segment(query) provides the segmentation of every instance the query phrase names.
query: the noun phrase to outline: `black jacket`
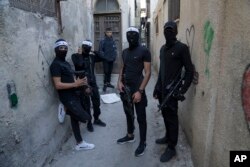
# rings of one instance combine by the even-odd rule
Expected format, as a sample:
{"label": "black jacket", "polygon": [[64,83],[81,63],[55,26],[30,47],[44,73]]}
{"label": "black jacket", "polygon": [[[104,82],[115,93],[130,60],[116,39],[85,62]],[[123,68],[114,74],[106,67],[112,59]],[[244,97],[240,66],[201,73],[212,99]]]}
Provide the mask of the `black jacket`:
{"label": "black jacket", "polygon": [[112,37],[108,37],[106,35],[104,39],[100,41],[99,47],[99,51],[100,57],[109,62],[115,61],[115,60],[117,56],[117,50],[115,42]]}
{"label": "black jacket", "polygon": [[160,53],[160,63],[159,74],[157,82],[155,86],[155,90],[162,92],[165,92],[166,88],[167,85],[171,83],[175,78],[184,66],[185,72],[184,79],[184,83],[181,88],[179,93],[184,94],[185,94],[189,87],[192,81],[193,77],[194,70],[189,51],[189,48],[184,44],[178,41],[172,46],[173,47],[167,48],[164,44],[161,48]]}
{"label": "black jacket", "polygon": [[99,56],[95,54],[91,54],[87,55],[75,53],[71,57],[73,63],[75,67],[75,71],[85,71],[87,75],[88,80],[90,85],[95,84],[96,84],[95,71],[94,73],[95,63],[98,62],[102,61],[102,60]]}

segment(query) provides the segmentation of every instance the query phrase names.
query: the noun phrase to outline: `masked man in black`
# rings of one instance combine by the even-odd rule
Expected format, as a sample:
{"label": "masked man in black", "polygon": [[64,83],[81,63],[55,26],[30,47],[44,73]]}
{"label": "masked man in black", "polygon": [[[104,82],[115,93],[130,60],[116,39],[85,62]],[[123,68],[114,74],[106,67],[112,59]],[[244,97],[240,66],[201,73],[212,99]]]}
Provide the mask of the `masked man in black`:
{"label": "masked man in black", "polygon": [[[151,55],[149,51],[146,47],[142,47],[139,43],[139,30],[133,27],[129,27],[126,34],[127,36],[127,40],[129,44],[129,48],[125,49],[122,53],[122,57],[123,61],[121,70],[119,76],[117,86],[120,92],[121,98],[123,102],[123,106],[127,121],[127,135],[124,137],[117,140],[117,144],[123,144],[129,142],[134,142],[134,108],[135,107],[140,134],[140,142],[135,152],[135,156],[139,156],[143,155],[146,147],[146,133],[147,129],[146,114],[147,99],[146,95],[145,88],[150,78],[151,72]],[[132,107],[128,108],[127,104],[124,99],[124,94],[129,94],[130,103]],[[143,69],[145,74],[143,77]]]}
{"label": "masked man in black", "polygon": [[[96,51],[93,55],[91,51],[92,43],[92,42],[88,40],[86,40],[82,42],[81,50],[83,52],[79,53],[73,54],[71,58],[75,67],[75,71],[78,72],[83,72],[85,76],[86,75],[88,79],[88,83],[91,88],[91,93],[89,94],[80,93],[81,101],[82,104],[84,108],[90,115],[91,117],[91,113],[90,109],[91,105],[90,99],[91,99],[93,106],[94,114],[94,124],[104,127],[107,125],[99,118],[99,117],[101,113],[100,106],[100,96],[96,82],[95,71],[94,73],[95,62],[99,62],[103,60],[102,59],[98,57],[98,55]],[[94,130],[93,126],[91,121],[89,121],[87,125],[87,127],[88,131],[93,132]]]}
{"label": "masked man in black", "polygon": [[182,84],[168,101],[166,105],[161,109],[163,117],[166,130],[166,133],[164,137],[156,140],[156,144],[168,144],[168,146],[163,154],[161,155],[160,160],[162,162],[166,162],[173,158],[176,154],[175,146],[177,145],[178,137],[178,117],[177,113],[178,107],[178,100],[184,100],[184,95],[188,89],[192,81],[193,75],[193,67],[190,56],[189,49],[186,45],[177,40],[176,36],[177,34],[177,26],[175,22],[169,20],[164,26],[164,35],[167,42],[161,47],[160,54],[160,63],[159,74],[157,82],[155,86],[154,92],[153,94],[154,98],[159,99],[160,104],[169,92],[169,86],[172,81],[178,76],[181,72],[184,66],[185,72],[183,80],[183,84]]}
{"label": "masked man in black", "polygon": [[58,92],[60,100],[67,109],[66,111],[69,116],[70,114],[72,128],[73,132],[74,135],[77,143],[75,147],[76,150],[87,150],[95,148],[94,144],[90,144],[82,140],[81,134],[80,131],[79,122],[83,122],[84,123],[91,120],[91,118],[88,113],[84,110],[81,104],[79,96],[77,95],[75,90],[83,86],[83,85],[87,85],[87,78],[80,79],[78,78],[74,78],[74,73],[70,65],[65,59],[68,49],[68,45],[66,41],[62,39],[56,40],[55,47],[56,58],[53,61],[50,67],[50,70],[54,85]]}

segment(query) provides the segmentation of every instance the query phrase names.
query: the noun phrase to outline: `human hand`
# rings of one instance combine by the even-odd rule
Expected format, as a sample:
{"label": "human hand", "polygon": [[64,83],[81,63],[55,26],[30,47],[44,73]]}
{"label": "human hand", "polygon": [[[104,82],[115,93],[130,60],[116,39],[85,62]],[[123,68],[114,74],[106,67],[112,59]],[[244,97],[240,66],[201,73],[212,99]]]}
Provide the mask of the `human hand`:
{"label": "human hand", "polygon": [[83,78],[84,84],[84,85],[88,85],[88,80],[86,76]]}
{"label": "human hand", "polygon": [[184,101],[185,99],[184,95],[179,92],[177,92],[172,95],[176,100]]}
{"label": "human hand", "polygon": [[85,81],[83,77],[83,79],[78,78],[74,80],[76,81],[74,82],[75,86],[75,87],[79,87],[85,85]]}
{"label": "human hand", "polygon": [[75,87],[79,87],[84,85],[88,85],[88,81],[87,77],[85,77],[81,79],[78,77],[79,78],[75,79]]}
{"label": "human hand", "polygon": [[141,101],[141,93],[138,91],[136,92],[132,95],[133,101],[135,103],[137,103]]}
{"label": "human hand", "polygon": [[91,87],[87,87],[85,90],[85,93],[88,95],[90,95],[92,90]]}
{"label": "human hand", "polygon": [[124,86],[122,82],[118,81],[117,85],[117,89],[121,92],[123,92]]}
{"label": "human hand", "polygon": [[160,91],[158,89],[154,89],[153,93],[153,97],[156,99],[158,99],[160,94]]}
{"label": "human hand", "polygon": [[78,54],[82,54],[82,48],[80,46],[78,49]]}

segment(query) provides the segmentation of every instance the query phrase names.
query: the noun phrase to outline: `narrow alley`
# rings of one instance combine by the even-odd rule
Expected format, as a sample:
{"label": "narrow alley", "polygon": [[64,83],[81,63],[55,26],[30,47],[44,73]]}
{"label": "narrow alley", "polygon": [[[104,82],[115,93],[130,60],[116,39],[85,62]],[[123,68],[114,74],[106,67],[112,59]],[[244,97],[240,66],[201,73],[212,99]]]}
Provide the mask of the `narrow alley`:
{"label": "narrow alley", "polygon": [[[147,135],[147,147],[144,155],[140,157],[135,157],[134,152],[139,142],[138,122],[135,120],[136,131],[135,129],[135,135],[136,139],[134,143],[128,143],[121,145],[117,144],[116,140],[126,134],[126,126],[125,115],[122,108],[122,103],[118,102],[113,104],[101,104],[101,108],[102,112],[101,117],[107,124],[107,127],[94,126],[94,132],[87,132],[86,124],[82,124],[81,130],[84,140],[95,144],[95,149],[88,151],[74,151],[75,140],[72,134],[55,155],[54,157],[50,159],[44,167],[79,167],[83,166],[90,167],[137,167],[141,166],[146,167],[165,167],[169,166],[174,167],[194,167],[191,158],[191,151],[182,130],[180,128],[180,135],[179,142],[177,146],[177,155],[174,159],[167,163],[161,163],[159,160],[160,156],[164,151],[167,145],[159,145],[155,144],[155,140],[163,136],[165,132],[163,120],[160,112],[157,112],[157,100],[153,100],[152,93],[156,79],[155,75],[153,75],[148,85],[146,90],[148,98],[147,117],[148,128]],[[99,86],[102,87],[102,75],[98,75]],[[112,83],[115,84],[117,80],[117,75],[113,75]],[[109,88],[108,93],[115,91]]]}
{"label": "narrow alley", "polygon": [[[0,141],[0,167],[192,167],[250,167],[250,22],[250,0],[108,0],[0,0]],[[111,104],[106,104],[101,100],[101,113],[99,121],[99,94],[117,93],[117,89],[109,88],[117,84],[118,75],[123,68],[124,82],[129,82],[130,90],[134,89],[134,101],[140,103],[136,105],[140,115],[141,143],[137,120],[135,120],[135,142],[121,145],[116,143],[118,139],[126,135],[126,120],[121,101]],[[93,125],[94,132],[87,131],[91,124],[80,123],[80,133],[78,121],[83,122],[91,118],[87,113],[90,105],[87,95],[92,95],[95,108],[95,121],[104,127]],[[169,106],[162,109],[168,112],[157,112],[157,101],[153,97],[153,91],[155,97],[170,97]],[[58,106],[63,103],[72,117],[67,116],[63,124],[58,121]],[[152,74],[146,89],[148,104],[146,109],[147,121],[147,145],[145,151],[145,102],[144,89],[150,75],[150,67]],[[156,144],[155,140],[164,137],[166,127],[168,139],[158,141],[169,146]],[[91,88],[84,93],[80,92],[77,88],[89,84]],[[91,150],[95,146],[93,150],[77,152],[74,148],[77,140],[77,149],[87,148]],[[132,133],[124,138],[126,143],[134,139]],[[85,140],[91,144],[83,143],[80,134]],[[130,124],[129,129],[131,133],[134,126]],[[120,82],[120,90],[122,90],[122,82]],[[177,131],[179,125],[179,140]],[[88,84],[84,75],[89,79]],[[156,80],[159,84],[155,88]]]}

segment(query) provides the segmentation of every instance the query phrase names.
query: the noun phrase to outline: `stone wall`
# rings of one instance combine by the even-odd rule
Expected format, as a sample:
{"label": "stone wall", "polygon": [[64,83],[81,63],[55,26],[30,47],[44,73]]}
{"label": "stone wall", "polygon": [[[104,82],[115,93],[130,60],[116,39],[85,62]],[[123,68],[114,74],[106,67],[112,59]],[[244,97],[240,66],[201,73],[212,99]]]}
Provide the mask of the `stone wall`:
{"label": "stone wall", "polygon": [[[57,117],[57,108],[59,103],[57,94],[53,86],[49,71],[49,66],[55,56],[53,48],[55,41],[59,38],[63,38],[68,41],[69,47],[68,60],[72,52],[76,52],[79,42],[86,38],[92,38],[87,34],[92,34],[92,23],[91,0],[85,1],[78,0],[61,2],[62,24],[64,28],[62,34],[58,34],[58,26],[56,18],[43,16],[37,13],[33,13],[10,7],[8,0],[2,0],[0,3],[0,75],[1,78],[0,83],[0,132],[0,166],[4,167],[11,166],[15,167],[30,166],[41,166],[59,147],[67,138],[69,131],[69,117],[63,124],[59,124]],[[18,101],[18,106],[11,109],[7,91],[7,83],[12,79],[16,86]]]}
{"label": "stone wall", "polygon": [[[249,54],[250,46],[250,32],[249,28],[250,20],[248,16],[250,13],[250,6],[249,1],[245,0],[239,1],[223,1],[211,0],[207,1],[195,0],[189,0],[185,1],[181,1],[181,10],[178,31],[178,39],[189,46],[192,60],[199,74],[199,79],[197,85],[192,84],[186,96],[186,101],[179,105],[180,122],[192,148],[192,156],[195,166],[200,167],[225,167],[229,166],[229,156],[230,150],[250,150],[250,134],[242,103],[242,91],[243,75],[247,66],[250,64],[250,58]],[[163,10],[167,4],[160,0],[154,14],[154,19],[158,16],[159,27],[160,35],[154,34],[155,41],[153,47],[153,55],[157,56],[155,59],[158,68],[158,63],[159,47],[164,43],[164,37],[162,33],[163,24],[167,21],[167,13]]]}

